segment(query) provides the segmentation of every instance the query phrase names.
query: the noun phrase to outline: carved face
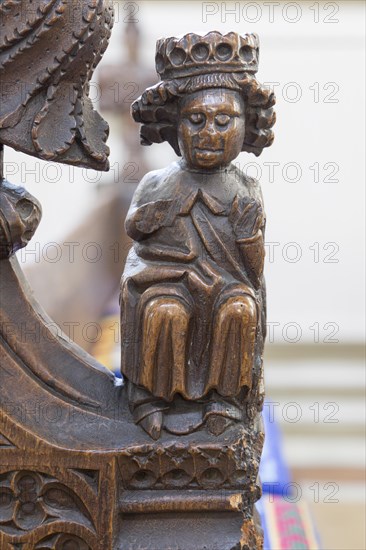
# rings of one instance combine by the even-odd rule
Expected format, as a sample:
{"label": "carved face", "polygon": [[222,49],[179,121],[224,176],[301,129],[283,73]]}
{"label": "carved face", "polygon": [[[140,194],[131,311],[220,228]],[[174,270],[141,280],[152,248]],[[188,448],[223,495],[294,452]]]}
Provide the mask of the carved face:
{"label": "carved face", "polygon": [[237,157],[241,150],[243,144],[245,131],[244,108],[244,102],[242,97],[238,92],[226,89],[206,89],[188,95],[181,99],[178,126],[178,141],[181,153],[188,166],[192,168],[208,170],[226,166]]}
{"label": "carved face", "polygon": [[40,203],[25,190],[14,186],[3,180],[0,196],[0,258],[4,258],[26,246],[33,235],[40,222],[42,212]]}

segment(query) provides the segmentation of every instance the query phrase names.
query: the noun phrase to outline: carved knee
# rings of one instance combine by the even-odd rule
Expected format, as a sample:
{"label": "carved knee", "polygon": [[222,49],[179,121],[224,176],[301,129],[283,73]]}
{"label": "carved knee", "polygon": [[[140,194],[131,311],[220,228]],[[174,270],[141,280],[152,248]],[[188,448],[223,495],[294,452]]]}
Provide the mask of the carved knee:
{"label": "carved knee", "polygon": [[248,324],[252,324],[256,325],[257,321],[257,312],[256,305],[254,301],[250,296],[246,295],[236,296],[228,298],[221,306],[219,312],[219,316],[223,319],[233,320],[238,321],[244,322]]}
{"label": "carved knee", "polygon": [[232,295],[222,302],[215,320],[209,386],[215,387],[220,394],[226,396],[232,396],[237,395],[241,388],[251,386],[252,367],[257,325],[257,311],[254,299],[245,294]]}
{"label": "carved knee", "polygon": [[163,322],[168,321],[173,322],[188,320],[190,315],[187,307],[178,299],[167,297],[159,297],[151,300],[146,306],[144,314],[144,327],[148,324],[156,322],[159,326]]}

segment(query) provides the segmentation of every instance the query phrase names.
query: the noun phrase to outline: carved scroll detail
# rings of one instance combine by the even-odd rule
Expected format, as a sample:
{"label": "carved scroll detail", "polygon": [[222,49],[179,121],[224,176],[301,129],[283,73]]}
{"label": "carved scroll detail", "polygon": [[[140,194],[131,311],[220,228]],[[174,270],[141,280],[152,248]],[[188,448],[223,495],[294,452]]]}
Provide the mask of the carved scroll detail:
{"label": "carved scroll detail", "polygon": [[41,473],[28,470],[22,471],[12,471],[0,476],[0,531],[13,535],[32,531],[46,524],[50,524],[57,521],[64,521],[85,526],[89,529],[93,529],[92,520],[85,506],[71,488],[56,479]]}

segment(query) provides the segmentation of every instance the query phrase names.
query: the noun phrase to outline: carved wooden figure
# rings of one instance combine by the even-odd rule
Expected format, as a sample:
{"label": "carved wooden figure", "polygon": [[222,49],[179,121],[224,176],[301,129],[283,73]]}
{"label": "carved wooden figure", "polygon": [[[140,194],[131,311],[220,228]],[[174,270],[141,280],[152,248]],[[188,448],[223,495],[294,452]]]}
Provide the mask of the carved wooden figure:
{"label": "carved wooden figure", "polygon": [[[183,158],[167,168],[146,175],[138,187],[125,225],[135,242],[128,258],[121,289],[122,333],[122,366],[124,385],[59,331],[31,296],[14,254],[31,239],[42,214],[38,201],[21,188],[13,187],[1,177],[0,192],[0,550],[176,550],[256,550],[262,547],[262,535],[254,505],[260,494],[258,471],[263,439],[260,411],[263,399],[262,358],[265,324],[265,299],[263,275],[263,237],[265,218],[258,183],[247,177],[232,163],[241,150],[257,153],[272,142],[274,96],[257,83],[258,37],[213,32],[203,36],[192,34],[158,41],[156,63],[162,82],[145,92],[133,107],[133,117],[140,123],[143,144],[167,140]],[[102,169],[108,167],[107,126],[93,108],[88,97],[88,81],[105,48],[113,19],[110,1],[102,0],[37,0],[4,0],[0,6],[5,31],[0,48],[1,108],[0,145],[5,144],[41,158]],[[25,96],[18,89],[23,77],[28,87]]]}
{"label": "carved wooden figure", "polygon": [[121,290],[122,370],[130,385],[130,403],[135,418],[154,439],[158,438],[163,425],[175,434],[182,430],[182,417],[176,425],[168,416],[175,413],[176,405],[182,408],[181,416],[188,414],[190,430],[196,429],[206,422],[209,430],[218,435],[233,421],[245,421],[247,405],[258,407],[261,400],[262,355],[265,329],[265,296],[263,276],[265,217],[259,184],[232,163],[241,151],[259,153],[274,140],[272,132],[274,95],[259,85],[254,76],[258,63],[258,38],[254,35],[241,37],[235,33],[224,35],[213,31],[203,37],[191,33],[180,39],[160,40],[157,45],[156,65],[162,81],[145,92],[132,108],[135,120],[142,123],[141,136],[143,145],[167,140],[182,159],[164,169],[147,174],[138,186],[126,222],[126,231],[136,242],[128,257]]}

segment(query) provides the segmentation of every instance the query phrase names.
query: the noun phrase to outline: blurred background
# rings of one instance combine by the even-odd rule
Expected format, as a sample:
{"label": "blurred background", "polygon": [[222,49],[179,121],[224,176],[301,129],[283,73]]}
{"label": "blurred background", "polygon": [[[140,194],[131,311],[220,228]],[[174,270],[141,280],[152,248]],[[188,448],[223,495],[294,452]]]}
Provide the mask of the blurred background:
{"label": "blurred background", "polygon": [[139,127],[129,119],[130,103],[157,80],[154,65],[155,41],[162,36],[212,31],[258,32],[261,42],[259,80],[275,90],[277,98],[276,142],[258,158],[242,153],[237,161],[241,168],[261,181],[267,213],[267,250],[266,273],[268,300],[268,336],[265,361],[266,385],[271,415],[283,431],[283,452],[293,479],[301,489],[301,497],[308,501],[325,549],[365,550],[365,430],[365,404],[364,336],[365,332],[364,263],[364,69],[364,2],[245,2],[121,1],[115,1],[116,21],[110,45],[96,73],[89,95],[110,125],[111,171],[105,174],[40,161],[8,149],[5,153],[5,175],[12,183],[25,185],[43,204],[43,219],[34,239],[18,256],[39,302],[69,336],[111,368],[118,368],[118,285],[129,243],[122,225],[135,187],[146,171],[162,167],[176,158],[168,144],[139,147]]}

